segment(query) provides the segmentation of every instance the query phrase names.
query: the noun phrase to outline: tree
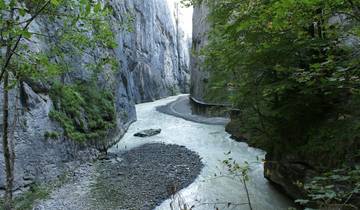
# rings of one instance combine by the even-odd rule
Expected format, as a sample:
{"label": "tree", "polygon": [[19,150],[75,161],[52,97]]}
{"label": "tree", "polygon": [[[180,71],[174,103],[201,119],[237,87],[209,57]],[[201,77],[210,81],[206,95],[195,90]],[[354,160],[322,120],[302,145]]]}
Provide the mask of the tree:
{"label": "tree", "polygon": [[[31,80],[36,82],[41,81],[49,83],[56,78],[72,70],[66,64],[67,57],[75,55],[80,57],[86,54],[94,56],[92,49],[97,48],[112,49],[116,46],[112,32],[109,23],[111,8],[108,2],[102,4],[100,1],[74,0],[41,0],[37,1],[21,0],[0,0],[0,41],[1,45],[0,74],[0,81],[3,85],[3,148],[5,163],[6,181],[5,204],[5,210],[13,209],[13,198],[12,194],[14,175],[14,161],[15,157],[13,145],[14,143],[9,134],[10,127],[9,106],[9,91],[17,87],[20,89],[22,82]],[[31,26],[39,19],[48,21],[48,24],[57,24],[58,30],[48,34],[44,34],[40,31],[35,31],[31,30]],[[95,58],[95,64],[89,64],[88,68],[98,73],[104,65],[115,65],[114,59],[108,55],[104,55],[106,58],[99,56]],[[38,51],[28,48],[34,38],[48,43],[49,49]]]}
{"label": "tree", "polygon": [[[209,19],[213,26],[209,36],[211,42],[203,51],[207,58],[206,63],[211,71],[212,77],[212,87],[226,89],[230,86],[235,89],[235,94],[231,98],[235,106],[240,109],[244,130],[251,135],[251,139],[274,153],[280,153],[312,143],[340,139],[350,144],[357,135],[356,129],[359,122],[359,113],[355,107],[358,102],[359,94],[359,49],[355,46],[359,36],[359,1],[295,1],[291,0],[273,1],[253,1],[227,0],[225,1],[207,1],[210,11]],[[340,134],[340,127],[347,130],[347,136]],[[345,157],[347,150],[343,150],[341,156]],[[330,149],[323,146],[324,150]]]}
{"label": "tree", "polygon": [[266,150],[273,161],[281,160],[290,155],[322,171],[330,170],[345,164],[352,168],[359,164],[360,113],[358,108],[360,104],[360,53],[359,49],[360,31],[360,1],[346,0],[316,0],[308,1],[286,0],[200,0],[187,3],[206,3],[210,9],[209,21],[212,25],[208,46],[203,50],[211,77],[209,88],[214,88],[223,92],[231,87],[234,91],[230,99],[240,111],[239,115],[242,131],[250,136],[249,142]]}

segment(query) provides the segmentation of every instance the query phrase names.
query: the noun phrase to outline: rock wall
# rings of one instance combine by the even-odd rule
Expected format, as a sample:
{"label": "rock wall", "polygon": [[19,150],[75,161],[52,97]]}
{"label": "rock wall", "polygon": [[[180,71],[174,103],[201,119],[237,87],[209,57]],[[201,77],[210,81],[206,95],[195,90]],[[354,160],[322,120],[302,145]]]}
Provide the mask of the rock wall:
{"label": "rock wall", "polygon": [[191,73],[191,84],[190,91],[191,97],[198,101],[205,102],[210,102],[205,99],[206,87],[209,80],[209,73],[202,65],[204,61],[204,57],[199,55],[201,50],[208,42],[208,37],[207,33],[208,33],[210,29],[210,25],[207,18],[209,11],[208,7],[204,4],[196,5],[194,6],[193,19],[193,42],[192,46],[193,54],[190,59]]}
{"label": "rock wall", "polygon": [[[115,50],[96,49],[95,55],[103,54],[115,57],[121,65],[114,71],[106,70],[99,78],[98,86],[111,88],[115,97],[117,128],[111,131],[108,138],[104,140],[107,146],[112,145],[119,140],[131,123],[136,120],[135,104],[154,100],[181,92],[189,92],[189,39],[183,31],[184,22],[180,21],[181,13],[172,0],[126,0],[122,1],[112,0],[110,4],[114,10],[111,25],[115,35],[118,46]],[[53,103],[49,97],[46,85],[28,81],[22,83],[21,87],[11,91],[10,107],[18,107],[20,111],[18,116],[13,115],[11,121],[17,120],[17,125],[13,136],[16,156],[15,165],[15,190],[21,191],[31,184],[37,181],[50,181],[61,176],[64,172],[72,169],[81,163],[97,157],[99,153],[96,147],[96,142],[80,145],[62,136],[54,140],[46,140],[44,136],[47,131],[62,131],[62,128],[48,117],[49,112],[53,107]],[[68,84],[75,80],[87,80],[89,75],[85,64],[93,61],[90,56],[82,57],[68,57],[68,65],[74,70],[63,78]],[[51,35],[59,25],[44,19],[39,19],[31,25],[31,30]],[[33,50],[41,51],[57,40],[34,40],[29,44]],[[0,194],[4,187],[4,164],[2,147],[0,144]],[[128,20],[131,16],[134,21],[129,24],[133,30],[129,31],[117,26]],[[0,100],[0,114],[2,111],[2,100]],[[2,91],[0,87],[0,94],[2,98]],[[20,100],[15,100],[17,95]]]}
{"label": "rock wall", "polygon": [[[208,34],[211,29],[211,25],[207,18],[209,13],[209,9],[205,2],[194,6],[193,16],[192,45],[192,50],[193,52],[190,58],[190,76],[191,74],[190,95],[193,109],[193,112],[200,115],[218,117],[229,117],[228,108],[230,103],[216,97],[208,96],[211,91],[209,88],[209,82],[211,74],[209,70],[204,66],[205,57],[201,55],[201,51],[208,43]],[[224,94],[228,94],[226,90],[224,90]]]}
{"label": "rock wall", "polygon": [[166,1],[162,0],[142,0],[132,1],[134,0],[119,1],[113,0],[113,6],[117,12],[118,18],[123,19],[122,14],[126,13],[134,15],[134,33],[119,33],[117,39],[120,46],[118,52],[123,68],[128,70],[129,95],[133,97],[136,103],[158,99],[170,95],[181,92],[188,92],[189,86],[188,77],[189,79],[189,52],[188,39],[182,30],[182,25],[176,24],[177,14],[175,7],[175,3],[171,0]]}

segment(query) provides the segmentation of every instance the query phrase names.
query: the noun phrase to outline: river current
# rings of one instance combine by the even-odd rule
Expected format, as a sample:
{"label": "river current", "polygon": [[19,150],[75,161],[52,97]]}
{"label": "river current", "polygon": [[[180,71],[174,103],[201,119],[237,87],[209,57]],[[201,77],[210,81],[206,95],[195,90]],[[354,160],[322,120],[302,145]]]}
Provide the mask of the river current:
{"label": "river current", "polygon": [[[263,176],[263,165],[262,161],[265,155],[265,151],[250,147],[245,143],[240,143],[231,139],[229,134],[225,132],[224,126],[220,125],[210,125],[192,122],[156,111],[156,106],[162,106],[175,100],[180,96],[175,96],[149,103],[140,104],[136,106],[138,120],[130,126],[128,131],[120,142],[109,151],[116,153],[131,149],[147,143],[161,143],[182,145],[199,154],[205,166],[197,179],[189,186],[181,191],[172,199],[168,199],[155,209],[158,210],[169,210],[171,202],[174,206],[186,204],[188,208],[194,206],[193,210],[209,210],[218,208],[222,210],[230,209],[245,210],[249,209],[246,191],[243,183],[241,177],[233,176],[233,173],[229,173],[223,161],[229,159],[241,165],[245,165],[245,162],[249,163],[249,179],[246,183],[253,209],[260,210],[285,210],[292,206],[292,202],[285,196],[276,190]],[[147,138],[142,138],[134,137],[133,134],[139,131],[152,128],[159,128],[163,131],[158,135]]]}

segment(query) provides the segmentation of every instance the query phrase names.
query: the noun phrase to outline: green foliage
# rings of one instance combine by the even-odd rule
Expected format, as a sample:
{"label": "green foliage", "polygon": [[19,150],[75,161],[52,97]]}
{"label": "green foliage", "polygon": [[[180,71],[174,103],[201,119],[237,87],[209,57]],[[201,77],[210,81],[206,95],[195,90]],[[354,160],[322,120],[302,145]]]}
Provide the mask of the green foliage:
{"label": "green foliage", "polygon": [[[110,20],[117,21],[112,17],[113,13],[111,5],[108,1],[66,0],[45,0],[33,1],[14,0],[8,1],[0,0],[0,6],[1,10],[0,14],[1,32],[0,36],[1,46],[6,48],[6,55],[0,58],[0,73],[8,70],[13,81],[11,88],[21,81],[38,81],[52,85],[54,80],[63,79],[69,74],[81,66],[91,75],[90,81],[97,81],[100,75],[107,80],[111,76],[108,71],[103,71],[108,69],[117,70],[119,64],[113,55],[109,52],[117,46],[113,32],[118,27],[130,28],[133,19],[130,15],[117,25],[110,25]],[[114,114],[113,99],[107,91],[95,91],[91,86],[87,91],[84,85],[76,84],[68,87],[56,84],[51,89],[52,98],[57,101],[56,109],[50,113],[51,117],[61,123],[65,130],[66,135],[75,140],[83,141],[87,139],[92,139],[105,136],[105,129],[114,127]],[[40,42],[46,44],[47,48],[35,49],[29,49],[29,43],[24,40],[37,40],[32,43]],[[30,25],[38,19],[42,20],[41,31],[30,30]],[[55,133],[47,132],[45,138],[56,138]],[[68,62],[76,59],[83,63]],[[57,30],[45,31],[49,28]],[[6,65],[7,58],[11,61]],[[82,59],[87,57],[92,59]],[[111,114],[111,116],[103,116]]]}
{"label": "green foliage", "polygon": [[102,137],[106,137],[110,129],[114,128],[116,125],[116,116],[113,96],[109,91],[97,89],[95,84],[91,83],[77,83],[79,84],[65,86],[57,84],[53,86],[50,95],[54,103],[55,109],[50,112],[49,116],[60,123],[64,130],[64,134],[73,140],[81,142],[88,140],[98,139]]}
{"label": "green foliage", "polygon": [[249,174],[250,167],[249,163],[245,161],[243,165],[241,165],[230,157],[222,161],[222,163],[226,166],[226,167],[228,171],[231,176],[240,177],[241,177],[241,179],[245,181],[249,181],[249,177],[248,172]]}
{"label": "green foliage", "polygon": [[19,210],[27,210],[32,209],[32,206],[36,200],[43,199],[47,198],[49,196],[49,192],[44,188],[40,186],[34,185],[33,184],[30,188],[30,190],[20,197],[16,199],[15,198],[16,208],[14,209]]}
{"label": "green foliage", "polygon": [[[30,210],[33,208],[33,204],[38,200],[45,199],[49,196],[49,190],[44,187],[35,184],[30,186],[30,190],[20,196],[16,197],[14,201],[15,205],[15,210]],[[0,209],[2,209],[3,205],[2,201],[0,199]]]}
{"label": "green foliage", "polygon": [[44,135],[45,139],[58,139],[60,135],[58,132],[52,131],[46,131]]}
{"label": "green foliage", "polygon": [[[226,167],[229,174],[228,176],[232,178],[239,178],[242,183],[244,187],[244,190],[247,196],[247,200],[250,210],[252,210],[253,209],[250,197],[250,194],[247,186],[247,182],[250,180],[249,177],[250,165],[246,160],[243,165],[240,165],[237,161],[230,157],[229,157],[222,162],[225,166]],[[236,206],[236,204],[230,203],[228,203],[227,205],[228,209],[230,206]],[[228,155],[227,156],[231,154],[231,151],[230,151],[224,155]]]}
{"label": "green foliage", "polygon": [[[31,184],[29,189],[26,192],[19,195],[15,196],[14,203],[14,210],[32,210],[37,201],[42,200],[46,200],[49,196],[52,191],[57,189],[67,183],[68,183],[70,176],[70,172],[66,172],[58,177],[58,178],[51,183],[47,185],[40,185],[36,183]],[[0,197],[0,210],[3,210],[3,201]]]}
{"label": "green foliage", "polygon": [[176,86],[172,86],[168,88],[168,90],[170,93],[170,95],[176,95],[180,94],[180,91]]}
{"label": "green foliage", "polygon": [[[360,148],[360,50],[359,37],[360,25],[360,0],[331,0],[327,1],[315,0],[308,1],[286,0],[209,0],[204,2],[210,9],[209,20],[212,26],[209,36],[209,44],[201,53],[206,57],[205,61],[206,69],[210,70],[211,76],[209,87],[212,97],[220,98],[226,95],[236,108],[240,110],[238,121],[243,133],[247,134],[250,143],[263,148],[275,159],[281,159],[285,156],[295,157],[323,172],[346,165],[347,169],[330,172],[304,186],[309,194],[309,200],[298,200],[299,203],[306,203],[312,199],[324,205],[347,201],[351,195],[359,193],[358,185],[360,181],[358,171]],[[202,1],[185,1],[190,4],[198,4]]]}
{"label": "green foliage", "polygon": [[321,176],[312,178],[314,179],[309,183],[305,184],[304,188],[308,193],[309,199],[302,199],[295,201],[301,204],[306,204],[312,201],[317,202],[319,206],[328,207],[334,204],[341,203],[345,205],[351,200],[349,199],[354,199],[356,195],[360,195],[360,167],[356,167],[354,168],[344,168],[338,169],[325,173]]}
{"label": "green foliage", "polygon": [[[110,4],[83,0],[79,1],[73,0],[55,0],[23,1],[17,0],[5,1],[1,0],[0,3],[1,10],[0,15],[1,35],[0,33],[1,46],[7,48],[6,53],[9,56],[3,56],[0,60],[1,71],[6,70],[13,74],[16,82],[29,79],[47,81],[52,78],[56,77],[73,70],[73,66],[69,66],[68,58],[73,57],[91,56],[95,60],[84,64],[89,70],[100,72],[106,66],[110,66],[115,69],[118,64],[114,57],[105,53],[98,53],[98,49],[112,49],[116,47],[116,43],[114,37],[109,21],[111,19],[112,11]],[[41,31],[34,31],[30,30],[30,25],[37,19],[41,19],[46,20],[43,27],[53,26],[54,30],[49,31],[45,34]],[[40,51],[36,49],[29,49],[28,43],[24,39],[31,40],[36,39],[47,44],[47,48]],[[10,62],[6,66],[6,60],[10,56]]]}
{"label": "green foliage", "polygon": [[180,3],[185,6],[188,7],[189,7],[193,5],[199,5],[204,1],[202,0],[181,0]]}
{"label": "green foliage", "polygon": [[[109,78],[108,71],[102,70],[117,69],[118,63],[114,56],[112,51],[116,46],[113,31],[117,24],[110,25],[110,20],[114,20],[112,16],[112,9],[109,1],[69,0],[0,0],[0,84],[3,79],[10,80],[9,90],[25,81],[40,82],[48,87],[56,80],[64,81],[65,77],[69,78],[67,74],[72,72],[80,67],[92,76],[91,81],[97,81],[100,72],[106,72],[101,75],[105,79]],[[87,87],[89,90],[84,89],[82,85],[77,84],[68,87],[55,85],[52,89],[52,96],[56,104],[56,109],[49,114],[62,125],[67,136],[78,141],[84,141],[88,139],[93,139],[105,136],[108,129],[115,127],[113,97],[106,91],[91,89],[97,86]],[[11,186],[13,167],[7,167],[8,186]],[[5,197],[10,198],[6,200],[7,206],[11,206],[11,197],[12,189],[7,189]],[[57,138],[57,134],[53,132],[46,132],[45,138]],[[12,162],[5,154],[6,163]],[[38,26],[32,27],[36,21]],[[91,99],[96,102],[90,103]],[[4,142],[8,141],[4,137]],[[81,61],[77,64],[76,60]]]}
{"label": "green foliage", "polygon": [[236,108],[240,109],[240,120],[243,131],[251,136],[250,140],[277,157],[296,152],[301,157],[315,155],[312,161],[325,169],[331,166],[338,166],[347,161],[352,164],[356,160],[352,156],[359,151],[360,117],[359,108],[360,104],[360,56],[359,47],[354,40],[359,39],[356,35],[360,25],[359,14],[360,2],[343,0],[319,1],[307,1],[285,0],[277,1],[259,0],[255,1],[249,0],[215,0],[206,2],[210,9],[209,20],[213,26],[209,36],[209,43],[202,53],[206,58],[205,64],[211,72],[210,88],[212,93],[218,93],[213,97],[221,97],[231,89],[229,98]]}

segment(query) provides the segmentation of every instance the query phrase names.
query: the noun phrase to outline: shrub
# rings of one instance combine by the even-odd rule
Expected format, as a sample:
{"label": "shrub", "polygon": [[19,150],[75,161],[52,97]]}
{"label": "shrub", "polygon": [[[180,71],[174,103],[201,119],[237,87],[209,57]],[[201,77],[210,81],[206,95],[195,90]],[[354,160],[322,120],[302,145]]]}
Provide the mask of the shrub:
{"label": "shrub", "polygon": [[230,99],[240,111],[239,118],[243,131],[251,136],[250,141],[259,145],[277,158],[293,153],[299,157],[310,157],[315,155],[314,162],[325,168],[339,166],[343,163],[356,161],[350,157],[359,151],[360,125],[360,56],[356,42],[349,43],[352,39],[359,40],[360,23],[358,11],[360,7],[358,3],[351,4],[351,1],[272,1],[262,0],[258,1],[222,0],[216,1],[208,0],[207,3],[210,8],[209,19],[212,25],[208,46],[201,52],[206,56],[205,63],[211,74],[209,87],[220,91],[210,91],[223,97],[225,91],[231,90]]}
{"label": "shrub", "polygon": [[98,139],[106,136],[109,130],[116,126],[116,115],[113,96],[109,91],[96,88],[96,84],[90,83],[79,83],[72,85],[63,85],[57,84],[53,86],[50,95],[54,103],[54,109],[49,114],[50,117],[60,123],[64,130],[64,134],[72,140],[83,142],[90,139]]}

